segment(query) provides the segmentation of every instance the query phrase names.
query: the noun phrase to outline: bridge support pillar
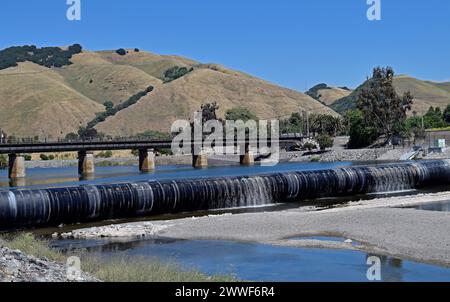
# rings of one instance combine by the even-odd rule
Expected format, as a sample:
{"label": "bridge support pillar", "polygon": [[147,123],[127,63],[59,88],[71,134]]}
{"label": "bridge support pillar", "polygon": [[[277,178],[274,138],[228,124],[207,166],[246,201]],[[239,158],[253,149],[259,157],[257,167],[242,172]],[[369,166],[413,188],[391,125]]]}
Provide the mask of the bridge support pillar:
{"label": "bridge support pillar", "polygon": [[95,172],[94,154],[93,152],[79,151],[78,154],[78,169],[79,175],[86,176],[92,176]]}
{"label": "bridge support pillar", "polygon": [[193,167],[199,169],[207,168],[208,166],[208,158],[207,154],[203,151],[199,153],[201,154],[195,155],[194,153],[193,158]]}
{"label": "bridge support pillar", "polygon": [[249,166],[254,165],[255,161],[254,159],[254,155],[253,151],[247,150],[244,155],[241,155],[240,158],[240,164],[242,165]]}
{"label": "bridge support pillar", "polygon": [[243,165],[249,166],[253,165],[255,161],[253,151],[250,150],[250,144],[246,143],[245,146],[245,151],[244,155],[241,155],[240,158],[240,164]]}
{"label": "bridge support pillar", "polygon": [[146,173],[154,171],[156,166],[155,161],[155,155],[153,150],[141,149],[139,151],[139,170],[144,173]]}
{"label": "bridge support pillar", "polygon": [[24,178],[26,177],[25,162],[25,158],[22,156],[15,154],[9,154],[9,170],[8,174],[10,179],[19,179]]}

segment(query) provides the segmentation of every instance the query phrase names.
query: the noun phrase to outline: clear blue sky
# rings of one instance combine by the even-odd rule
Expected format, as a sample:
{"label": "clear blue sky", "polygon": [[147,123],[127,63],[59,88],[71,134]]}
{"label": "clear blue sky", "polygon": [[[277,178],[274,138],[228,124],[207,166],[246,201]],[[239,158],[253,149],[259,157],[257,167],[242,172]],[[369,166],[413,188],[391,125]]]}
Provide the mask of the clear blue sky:
{"label": "clear blue sky", "polygon": [[0,4],[0,49],[14,45],[33,44],[43,46],[66,45],[79,42],[88,50],[116,49],[122,47],[135,47],[162,54],[177,54],[205,62],[214,62],[249,73],[284,86],[303,91],[308,86],[322,82],[335,85],[355,87],[362,82],[375,65],[392,65],[398,74],[408,74],[424,79],[445,81],[450,79],[450,0],[382,0],[382,21],[369,22],[366,17],[367,5],[365,0],[126,0],[82,0],[82,21],[71,22],[66,19],[67,0],[2,0]]}

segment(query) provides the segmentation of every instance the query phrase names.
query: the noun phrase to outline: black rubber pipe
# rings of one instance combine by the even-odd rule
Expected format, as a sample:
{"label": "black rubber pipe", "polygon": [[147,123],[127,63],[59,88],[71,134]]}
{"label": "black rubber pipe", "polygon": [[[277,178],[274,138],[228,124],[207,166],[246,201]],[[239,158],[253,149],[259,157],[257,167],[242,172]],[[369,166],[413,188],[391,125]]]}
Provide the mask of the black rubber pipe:
{"label": "black rubber pipe", "polygon": [[286,172],[255,176],[188,179],[184,180],[151,181],[121,184],[91,185],[63,188],[33,189],[17,189],[6,191],[0,191],[0,229],[35,227],[123,218],[127,218],[159,214],[247,206],[253,206],[283,202],[290,202],[321,197],[346,196],[366,193],[399,191],[434,185],[450,184],[450,165],[448,161],[425,161],[421,162],[352,167],[313,171]]}

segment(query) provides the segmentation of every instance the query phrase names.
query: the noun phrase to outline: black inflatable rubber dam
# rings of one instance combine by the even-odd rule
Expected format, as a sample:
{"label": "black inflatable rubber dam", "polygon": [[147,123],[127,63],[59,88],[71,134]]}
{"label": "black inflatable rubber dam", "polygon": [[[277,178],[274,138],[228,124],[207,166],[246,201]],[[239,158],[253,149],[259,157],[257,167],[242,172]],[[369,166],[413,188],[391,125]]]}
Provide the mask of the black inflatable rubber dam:
{"label": "black inflatable rubber dam", "polygon": [[252,176],[205,178],[178,180],[152,181],[119,184],[85,185],[63,188],[29,189],[25,188],[0,191],[0,229],[46,226],[145,216],[167,213],[174,213],[225,208],[263,205],[284,202],[292,202],[323,197],[346,196],[368,193],[399,191],[435,185],[450,184],[450,162],[443,160],[368,166],[357,166],[325,170],[288,172]]}

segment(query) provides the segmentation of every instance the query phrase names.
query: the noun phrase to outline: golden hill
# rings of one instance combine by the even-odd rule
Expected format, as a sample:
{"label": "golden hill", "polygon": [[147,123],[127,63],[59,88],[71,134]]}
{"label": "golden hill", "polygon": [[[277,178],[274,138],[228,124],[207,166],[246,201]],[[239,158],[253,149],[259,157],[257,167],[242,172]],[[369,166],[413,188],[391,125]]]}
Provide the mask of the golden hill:
{"label": "golden hill", "polygon": [[336,101],[345,97],[351,94],[351,90],[347,88],[333,87],[326,84],[318,84],[307,91],[306,94],[326,105],[329,106]]}
{"label": "golden hill", "polygon": [[103,106],[91,100],[65,83],[63,77],[53,70],[28,62],[20,63],[18,67],[0,70],[0,127],[10,135],[23,136],[38,136],[53,138],[62,137],[83,125],[95,116],[95,112],[103,110]]}
{"label": "golden hill", "polygon": [[[48,68],[29,62],[21,63],[16,67],[0,70],[0,127],[9,134],[18,136],[63,137],[68,133],[75,132],[105,110],[104,103],[109,100],[116,105],[152,86],[154,90],[134,104],[97,125],[97,129],[102,132],[115,135],[130,135],[149,130],[169,131],[172,122],[177,119],[191,119],[194,111],[198,110],[203,103],[217,101],[221,109],[219,114],[223,117],[225,111],[237,106],[246,106],[261,118],[272,118],[289,115],[300,110],[336,114],[333,110],[304,94],[269,83],[241,72],[229,69],[217,64],[202,64],[192,60],[176,56],[166,56],[128,49],[127,55],[121,56],[114,51],[86,52],[74,55],[70,61],[74,64],[58,68]],[[193,71],[171,82],[164,82],[166,70],[174,67],[185,67]]]}
{"label": "golden hill", "polygon": [[151,85],[160,85],[162,81],[150,75],[135,67],[124,65],[117,65],[101,58],[101,56],[95,53],[83,53],[74,56],[71,61],[75,64],[58,69],[58,73],[62,75],[69,85],[84,95],[101,104],[107,101],[117,104],[127,99],[131,96]]}
{"label": "golden hill", "polygon": [[[395,77],[394,81],[394,85],[397,91],[397,93],[402,94],[407,91],[410,91],[414,97],[414,102],[412,111],[410,113],[416,112],[419,114],[424,114],[428,110],[430,106],[437,107],[441,107],[443,110],[450,102],[450,83],[440,83],[425,81],[405,75]],[[356,102],[357,96],[360,90],[365,85],[363,84],[354,91],[348,96],[338,100],[331,105],[331,107],[338,112],[343,113],[348,110],[356,107]]]}
{"label": "golden hill", "polygon": [[154,91],[142,99],[135,105],[120,112],[115,116],[98,125],[97,130],[106,133],[125,136],[151,129],[168,132],[173,121],[177,119],[192,119],[193,112],[199,109],[202,103],[216,101],[220,107],[219,115],[223,116],[226,110],[238,106],[246,107],[256,113],[259,118],[266,119],[275,118],[279,116],[285,116],[293,112],[297,112],[301,109],[315,112],[337,114],[330,109],[306,95],[295,91],[284,88],[247,76],[208,69],[197,69],[187,75],[170,83],[156,87]]}

